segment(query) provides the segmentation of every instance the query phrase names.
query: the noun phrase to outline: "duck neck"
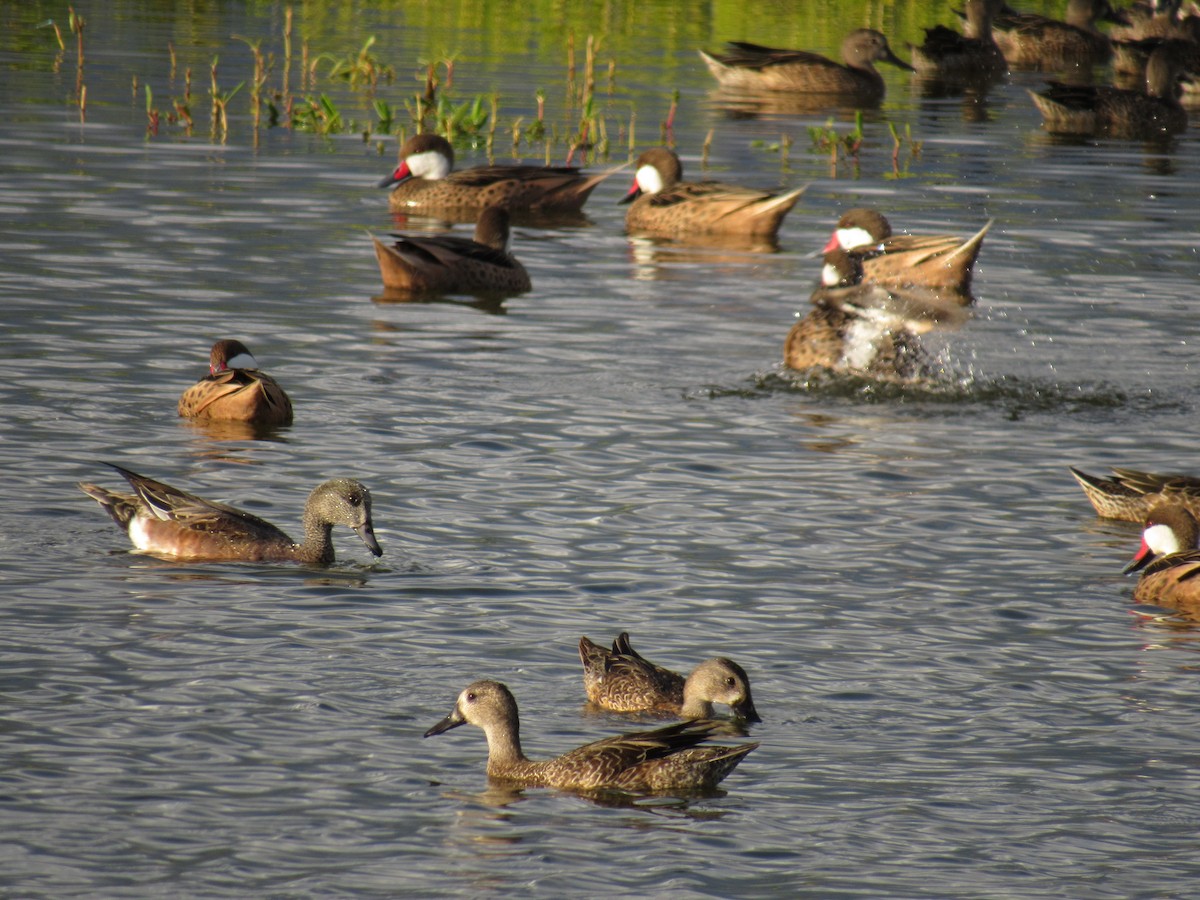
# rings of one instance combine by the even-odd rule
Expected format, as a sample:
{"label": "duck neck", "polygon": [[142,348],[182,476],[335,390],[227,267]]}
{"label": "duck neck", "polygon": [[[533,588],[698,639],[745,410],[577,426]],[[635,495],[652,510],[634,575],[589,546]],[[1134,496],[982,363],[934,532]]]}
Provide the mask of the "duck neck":
{"label": "duck neck", "polygon": [[334,552],[332,540],[332,524],[321,520],[313,511],[306,509],[304,516],[304,541],[295,549],[295,556],[299,561],[314,563],[327,564],[334,562]]}
{"label": "duck neck", "polygon": [[703,718],[711,718],[713,714],[713,709],[711,701],[699,696],[690,683],[684,685],[684,699],[680,714],[684,718],[688,719]]}
{"label": "duck neck", "polygon": [[501,722],[485,728],[489,751],[487,771],[494,775],[512,775],[514,768],[527,766],[530,762],[523,753],[519,736],[519,723]]}

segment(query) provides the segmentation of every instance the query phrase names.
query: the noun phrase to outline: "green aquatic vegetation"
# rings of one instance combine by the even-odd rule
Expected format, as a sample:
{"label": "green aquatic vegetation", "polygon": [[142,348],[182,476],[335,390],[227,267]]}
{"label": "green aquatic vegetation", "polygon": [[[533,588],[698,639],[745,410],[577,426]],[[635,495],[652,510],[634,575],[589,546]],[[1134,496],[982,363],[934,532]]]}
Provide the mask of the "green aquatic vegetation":
{"label": "green aquatic vegetation", "polygon": [[332,79],[339,78],[348,82],[352,88],[366,87],[373,95],[381,78],[390,83],[394,81],[396,74],[394,67],[382,63],[370,51],[377,38],[372,34],[365,42],[360,50],[334,62],[328,77]]}

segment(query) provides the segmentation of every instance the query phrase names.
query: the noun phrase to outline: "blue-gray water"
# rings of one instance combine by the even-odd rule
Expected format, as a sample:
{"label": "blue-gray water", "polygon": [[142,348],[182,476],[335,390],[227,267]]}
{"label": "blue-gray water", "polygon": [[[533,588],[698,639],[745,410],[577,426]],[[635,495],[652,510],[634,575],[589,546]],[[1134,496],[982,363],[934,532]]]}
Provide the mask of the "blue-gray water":
{"label": "blue-gray water", "polygon": [[[0,455],[6,475],[0,509],[0,816],[0,893],[17,897],[115,896],[570,895],[949,897],[1187,897],[1197,878],[1196,631],[1131,603],[1121,568],[1137,546],[1137,526],[1096,519],[1065,467],[1195,471],[1197,141],[1192,132],[1164,151],[1116,141],[1064,146],[1046,137],[1025,91],[1041,77],[1018,73],[991,94],[983,122],[964,115],[961,98],[927,100],[896,71],[857,179],[809,150],[811,116],[728,117],[711,101],[709,79],[686,41],[620,76],[638,100],[639,141],[651,144],[675,83],[682,93],[675,139],[693,174],[711,128],[710,174],[766,187],[813,183],[772,255],[655,248],[622,235],[624,173],[595,192],[583,227],[517,228],[514,243],[536,286],[495,314],[461,303],[384,304],[368,234],[394,227],[375,183],[394,161],[396,146],[267,130],[255,149],[241,93],[227,145],[168,129],[146,141],[143,96],[130,99],[131,72],[164,80],[166,39],[198,61],[220,51],[229,88],[247,74],[248,50],[229,36],[275,34],[281,11],[229,9],[219,28],[190,36],[179,16],[149,14],[107,30],[103,4],[88,5],[88,123],[70,105],[75,62],[31,26],[66,11],[8,6],[5,17],[33,49],[5,53],[0,88]],[[489,792],[482,733],[470,727],[422,740],[473,678],[505,680],[520,702],[527,751],[544,756],[633,726],[626,717],[583,715],[577,637],[608,641],[623,628],[650,659],[683,671],[708,655],[730,655],[749,671],[763,724],[752,731],[761,745],[711,798],[607,807],[555,791]],[[884,208],[900,229],[968,233],[995,217],[977,269],[978,316],[937,343],[951,376],[933,390],[878,390],[823,378],[807,386],[780,370],[781,342],[814,281],[818,251],[840,209],[866,203]],[[176,564],[138,555],[75,481],[118,484],[105,459],[254,511],[295,533],[306,492],[327,476],[351,474],[371,486],[384,557],[378,563],[343,529],[335,567]],[[217,337],[242,337],[293,396],[297,423],[264,442],[213,434],[174,417],[177,395],[204,372],[208,345]],[[402,69],[392,100],[411,92],[423,33],[400,12],[364,14],[324,40],[342,50],[378,33],[377,53]],[[469,29],[455,70],[462,95],[556,75],[504,55],[485,80],[473,75]],[[892,179],[887,119],[925,143],[907,178]],[[787,172],[766,147],[784,132],[794,136]]]}

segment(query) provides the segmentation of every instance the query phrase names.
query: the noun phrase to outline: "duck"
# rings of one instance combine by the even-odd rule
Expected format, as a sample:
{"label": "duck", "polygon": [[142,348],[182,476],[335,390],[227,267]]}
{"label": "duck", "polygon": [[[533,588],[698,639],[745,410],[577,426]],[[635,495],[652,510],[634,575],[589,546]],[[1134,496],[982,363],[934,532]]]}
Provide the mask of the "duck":
{"label": "duck", "polygon": [[1192,42],[1200,41],[1200,19],[1194,3],[1189,4],[1188,12],[1184,12],[1181,0],[1169,0],[1167,2],[1135,3],[1124,11],[1129,23],[1112,28],[1110,36],[1113,41],[1138,41],[1151,38],[1180,40]]}
{"label": "duck", "polygon": [[480,214],[472,239],[454,235],[421,236],[393,234],[394,242],[387,243],[371,235],[384,286],[390,290],[412,293],[518,294],[531,290],[532,285],[526,269],[509,251],[509,214],[500,206],[489,206]]}
{"label": "duck", "polygon": [[678,155],[665,146],[645,150],[637,159],[634,183],[620,203],[630,204],[626,217],[627,231],[677,237],[690,235],[728,233],[746,237],[775,237],[787,213],[795,206],[807,185],[780,195],[715,181],[683,182],[683,167]]}
{"label": "duck", "polygon": [[528,787],[546,787],[578,792],[619,791],[638,794],[702,791],[712,791],[759,744],[703,745],[722,728],[722,723],[709,720],[691,720],[649,731],[624,734],[589,743],[549,760],[530,760],[524,755],[519,736],[519,719],[516,699],[505,684],[488,679],[469,684],[459,695],[451,713],[424,733],[427,738],[468,723],[483,729],[488,743],[487,775],[493,780]]}
{"label": "duck", "polygon": [[965,20],[964,31],[960,33],[941,25],[925,30],[925,40],[921,46],[910,44],[911,56],[916,73],[926,78],[943,79],[991,79],[1007,73],[1007,62],[992,36],[993,0],[967,0],[964,9]]}
{"label": "duck", "polygon": [[579,642],[579,653],[584,671],[584,685],[589,701],[600,708],[618,712],[661,711],[692,719],[713,717],[713,702],[728,704],[736,718],[753,723],[761,722],[753,703],[748,677],[742,667],[726,657],[716,657],[700,663],[687,678],[651,663],[632,649],[628,632],[622,632],[613,642],[611,651],[596,644],[584,635]]}
{"label": "duck", "polygon": [[1194,515],[1185,507],[1176,503],[1157,503],[1146,517],[1140,549],[1124,570],[1125,574],[1142,572],[1132,598],[1135,602],[1168,607],[1185,607],[1194,611],[1200,608],[1200,541],[1200,528]]}
{"label": "duck", "polygon": [[1170,136],[1186,130],[1187,116],[1179,100],[1179,80],[1181,72],[1178,61],[1168,48],[1160,47],[1151,54],[1147,62],[1143,90],[1129,90],[1106,86],[1074,85],[1051,81],[1041,92],[1028,92],[1044,118],[1044,128],[1052,133],[1078,135],[1102,135],[1130,139],[1152,139]]}
{"label": "duck", "polygon": [[395,169],[378,183],[379,188],[390,188],[389,209],[396,213],[444,212],[473,219],[488,206],[499,206],[510,212],[528,212],[548,214],[579,212],[595,188],[623,165],[591,176],[574,167],[556,167],[529,165],[492,165],[454,171],[454,150],[448,140],[438,134],[422,133],[408,139],[400,148],[401,161]]}
{"label": "duck", "polygon": [[258,369],[258,363],[244,344],[237,340],[225,339],[214,342],[210,352],[210,374],[182,393],[177,406],[178,416],[188,418],[243,422],[267,426],[284,426],[293,424],[293,408],[289,397],[275,380]]}
{"label": "duck", "polygon": [[333,478],[316,487],[308,497],[303,514],[304,541],[298,544],[278,528],[256,516],[224,504],[212,502],[114,464],[106,463],[126,480],[135,493],[116,492],[84,481],[77,484],[82,491],[96,501],[128,535],[137,550],[164,556],[194,560],[225,561],[288,561],[325,565],[335,562],[331,533],[334,524],[352,527],[375,558],[383,552],[375,536],[371,513],[371,494],[363,483],[349,478]]}
{"label": "duck", "polygon": [[884,381],[913,382],[929,378],[935,371],[918,336],[938,327],[956,327],[966,320],[973,298],[952,290],[909,285],[887,285],[862,281],[861,259],[839,247],[825,252],[822,282],[809,299],[814,309],[794,324],[784,341],[784,363],[793,370],[824,368],[840,374],[853,374]]}
{"label": "duck", "polygon": [[873,29],[859,29],[848,33],[841,46],[842,65],[816,53],[802,50],[778,49],[745,42],[729,42],[723,55],[699,50],[701,57],[722,87],[751,91],[778,91],[842,95],[863,104],[878,105],[885,97],[885,83],[873,63],[885,62],[904,70],[912,71],[912,67],[895,56],[883,34]]}
{"label": "duck", "polygon": [[823,251],[827,254],[838,248],[860,255],[864,279],[875,283],[917,285],[948,289],[969,296],[974,266],[984,238],[994,223],[991,219],[971,237],[964,239],[951,235],[894,235],[889,220],[877,210],[866,208],[855,208],[842,213]]}
{"label": "duck", "polygon": [[1097,20],[1118,24],[1129,24],[1129,18],[1115,9],[1108,0],[1068,0],[1064,20],[1057,20],[1040,14],[1016,12],[1005,7],[993,18],[991,29],[993,38],[1009,65],[1043,68],[1089,67],[1109,61],[1113,54],[1111,39],[1096,27]]}
{"label": "duck", "polygon": [[1195,516],[1200,516],[1200,477],[1177,474],[1159,474],[1125,468],[1112,468],[1113,476],[1108,478],[1086,473],[1075,467],[1068,467],[1100,517],[1143,523],[1152,509],[1163,502],[1182,506]]}

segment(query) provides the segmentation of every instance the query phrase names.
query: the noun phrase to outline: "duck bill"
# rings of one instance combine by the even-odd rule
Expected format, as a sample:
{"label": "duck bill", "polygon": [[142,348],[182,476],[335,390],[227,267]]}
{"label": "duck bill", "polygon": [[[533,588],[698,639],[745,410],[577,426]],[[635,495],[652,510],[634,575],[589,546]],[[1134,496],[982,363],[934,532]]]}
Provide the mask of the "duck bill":
{"label": "duck bill", "polygon": [[367,523],[354,529],[374,557],[381,557],[383,553],[382,549],[377,540],[371,523]]}
{"label": "duck bill", "polygon": [[835,229],[832,233],[829,240],[822,250],[822,254],[826,254],[831,252],[840,248],[840,243],[837,230]]}
{"label": "duck bill", "polygon": [[900,60],[889,48],[886,53],[882,58],[882,61],[887,62],[901,69],[906,70],[911,72],[915,71],[914,67]]}
{"label": "duck bill", "polygon": [[1123,569],[1123,574],[1128,575],[1140,570],[1150,563],[1156,556],[1143,539],[1143,541],[1138,552],[1127,566]]}
{"label": "duck bill", "polygon": [[642,192],[636,181],[623,198],[617,203],[622,204],[627,204],[632,202],[640,196],[641,196]]}
{"label": "duck bill", "polygon": [[440,734],[459,726],[465,724],[466,720],[459,712],[457,707],[441,721],[425,732],[424,737],[428,737]]}
{"label": "duck bill", "polygon": [[406,163],[402,163],[389,175],[383,178],[377,185],[380,188],[387,188],[401,183],[413,177]]}
{"label": "duck bill", "polygon": [[761,723],[762,721],[756,710],[751,697],[747,696],[744,701],[731,706],[732,711],[738,718],[748,723]]}

